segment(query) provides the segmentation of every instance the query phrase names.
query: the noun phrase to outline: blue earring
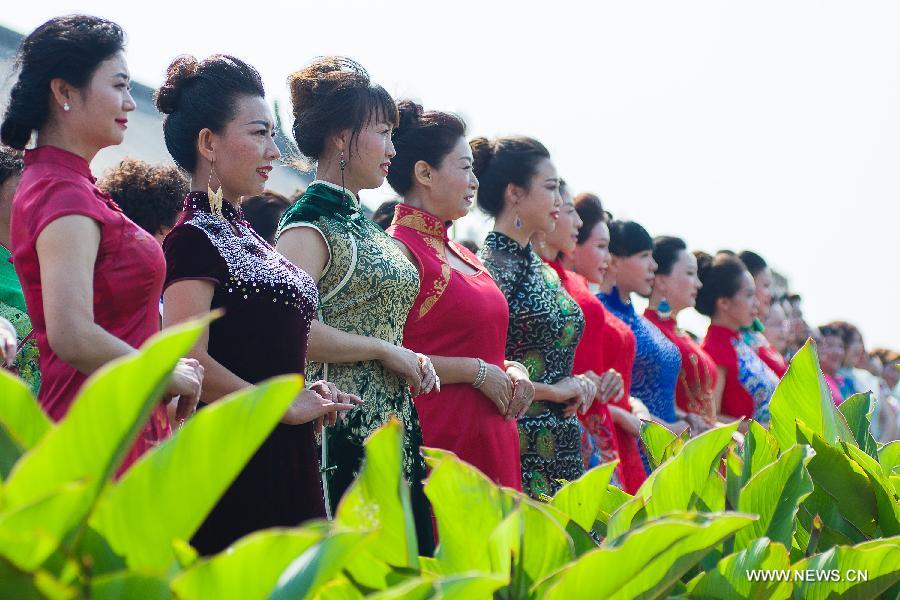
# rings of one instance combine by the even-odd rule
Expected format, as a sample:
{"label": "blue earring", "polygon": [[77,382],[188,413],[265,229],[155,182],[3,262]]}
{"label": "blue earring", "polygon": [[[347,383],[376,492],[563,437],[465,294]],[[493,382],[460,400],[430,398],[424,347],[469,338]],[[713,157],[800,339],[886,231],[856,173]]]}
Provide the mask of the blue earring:
{"label": "blue earring", "polygon": [[664,318],[668,318],[672,316],[672,312],[671,307],[667,300],[668,299],[663,298],[659,304],[657,311],[660,317]]}
{"label": "blue earring", "polygon": [[514,225],[515,229],[521,229],[522,223],[517,210]]}

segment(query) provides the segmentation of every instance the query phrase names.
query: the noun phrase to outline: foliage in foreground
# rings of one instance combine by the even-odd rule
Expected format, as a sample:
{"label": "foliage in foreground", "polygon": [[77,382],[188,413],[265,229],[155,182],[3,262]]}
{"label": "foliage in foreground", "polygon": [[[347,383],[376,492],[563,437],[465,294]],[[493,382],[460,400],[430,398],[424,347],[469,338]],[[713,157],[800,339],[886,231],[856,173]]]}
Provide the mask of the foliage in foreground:
{"label": "foliage in foreground", "polygon": [[[0,598],[294,599],[493,598],[773,598],[896,597],[900,587],[900,442],[879,447],[867,432],[874,401],[867,395],[854,396],[835,410],[819,373],[814,347],[808,344],[793,361],[772,402],[770,431],[752,422],[742,449],[731,441],[737,423],[688,440],[647,424],[642,439],[656,469],[633,497],[608,484],[615,464],[602,465],[564,486],[548,504],[492,483],[481,473],[445,450],[425,450],[431,470],[425,489],[434,509],[440,545],[434,558],[418,556],[407,485],[401,476],[401,428],[393,421],[368,439],[364,470],[340,503],[335,520],[250,534],[219,555],[201,559],[187,543],[213,505],[276,424],[302,383],[298,377],[278,378],[203,409],[174,436],[143,457],[118,481],[113,475],[149,415],[178,357],[190,348],[206,323],[197,322],[167,331],[148,342],[139,354],[112,363],[92,377],[64,421],[50,424],[23,383],[3,373],[0,382]],[[756,569],[839,572],[843,581],[750,581],[746,572]]]}

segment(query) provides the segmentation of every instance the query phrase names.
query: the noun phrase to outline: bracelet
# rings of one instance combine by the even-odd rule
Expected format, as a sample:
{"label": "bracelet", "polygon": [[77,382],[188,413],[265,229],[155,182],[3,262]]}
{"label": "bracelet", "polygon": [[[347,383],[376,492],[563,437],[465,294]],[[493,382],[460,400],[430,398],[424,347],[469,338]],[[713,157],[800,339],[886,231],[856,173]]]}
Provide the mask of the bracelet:
{"label": "bracelet", "polygon": [[484,360],[477,358],[479,369],[473,383],[473,387],[477,389],[483,385],[486,378],[486,374],[487,366]]}
{"label": "bracelet", "polygon": [[507,368],[513,366],[519,368],[530,380],[530,373],[523,363],[516,361],[506,360]]}

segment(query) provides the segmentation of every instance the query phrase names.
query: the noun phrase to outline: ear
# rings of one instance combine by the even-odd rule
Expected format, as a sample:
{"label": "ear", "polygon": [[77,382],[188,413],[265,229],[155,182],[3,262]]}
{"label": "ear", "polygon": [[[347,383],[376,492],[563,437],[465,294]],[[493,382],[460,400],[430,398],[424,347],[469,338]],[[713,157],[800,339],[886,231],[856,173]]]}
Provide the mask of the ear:
{"label": "ear", "polygon": [[336,150],[339,155],[341,151],[345,153],[345,155],[349,153],[349,145],[352,135],[352,131],[348,129],[346,130],[342,130],[333,134],[329,140]]}
{"label": "ear", "polygon": [[66,103],[71,103],[72,98],[76,89],[63,79],[61,78],[55,78],[50,81],[50,88],[53,100],[61,110]]}
{"label": "ear", "polygon": [[609,266],[608,269],[611,274],[616,274],[620,266],[621,258],[613,254],[610,254]]}
{"label": "ear", "polygon": [[200,156],[212,164],[215,160],[215,134],[208,128],[204,128],[199,132],[197,146]]}
{"label": "ear", "polygon": [[716,300],[715,307],[715,312],[726,313],[730,310],[732,303],[731,298],[721,297]]}
{"label": "ear", "polygon": [[665,275],[661,276],[657,275],[654,280],[653,286],[653,290],[659,293],[664,297],[666,297],[668,293],[667,287],[668,279]]}
{"label": "ear", "polygon": [[431,187],[433,183],[432,172],[433,174],[432,168],[428,163],[422,160],[418,160],[414,165],[413,178],[415,182],[427,188]]}

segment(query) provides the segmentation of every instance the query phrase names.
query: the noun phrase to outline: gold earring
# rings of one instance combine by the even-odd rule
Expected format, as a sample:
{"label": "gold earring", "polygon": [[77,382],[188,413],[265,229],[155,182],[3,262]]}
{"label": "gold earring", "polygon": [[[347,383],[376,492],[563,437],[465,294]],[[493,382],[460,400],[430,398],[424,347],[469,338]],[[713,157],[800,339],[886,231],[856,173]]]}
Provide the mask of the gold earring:
{"label": "gold earring", "polygon": [[222,217],[223,193],[220,180],[217,190],[214,193],[211,187],[211,178],[214,171],[214,160],[211,165],[211,169],[208,182],[208,198],[211,212],[218,217]]}

